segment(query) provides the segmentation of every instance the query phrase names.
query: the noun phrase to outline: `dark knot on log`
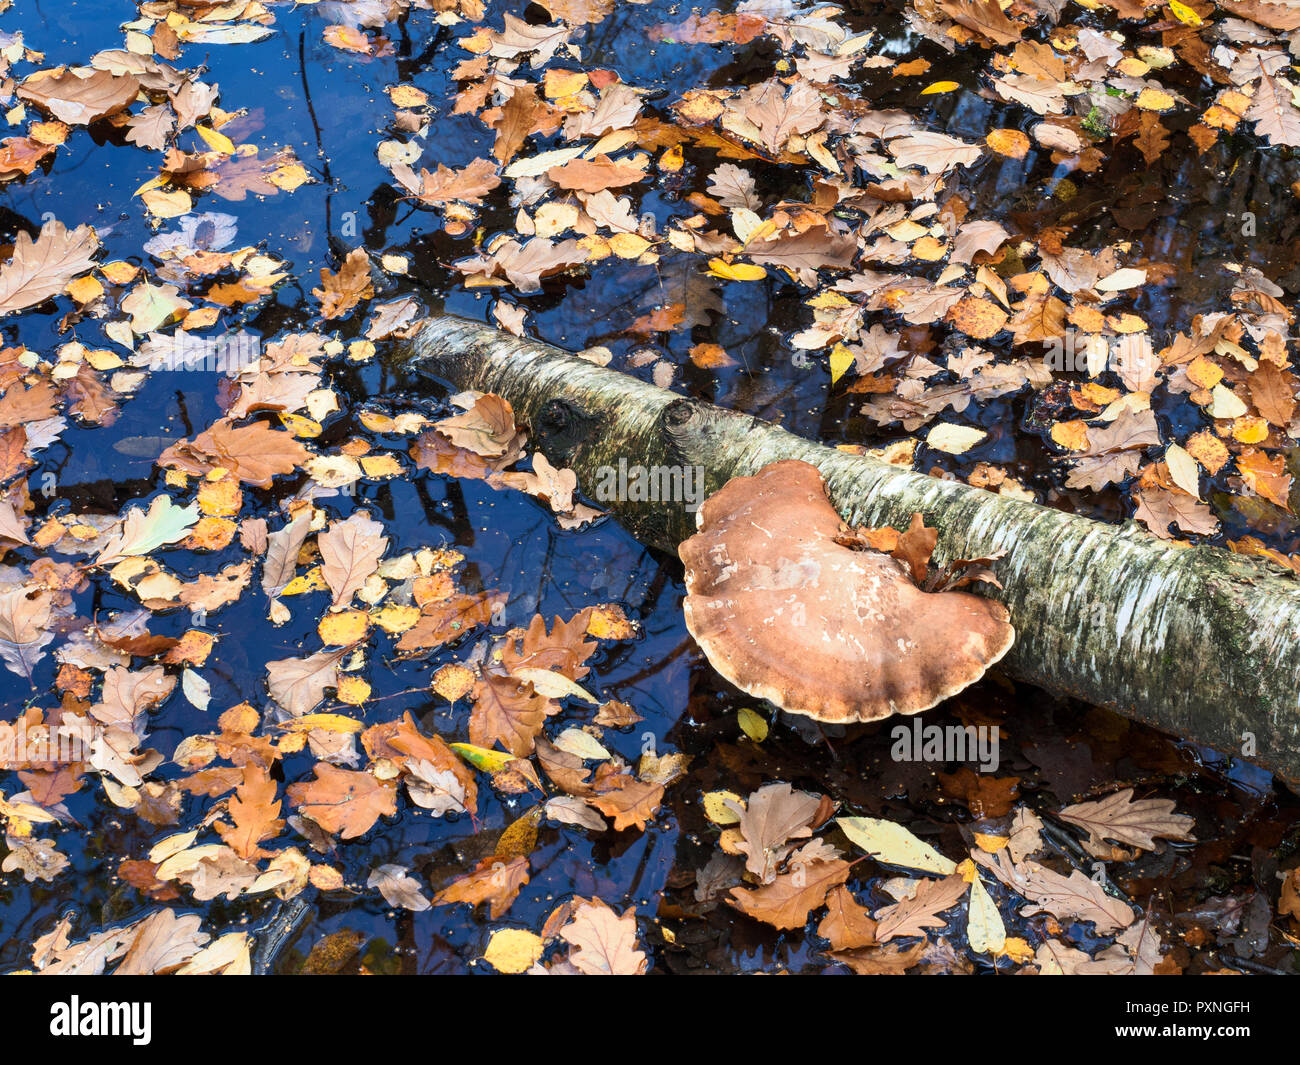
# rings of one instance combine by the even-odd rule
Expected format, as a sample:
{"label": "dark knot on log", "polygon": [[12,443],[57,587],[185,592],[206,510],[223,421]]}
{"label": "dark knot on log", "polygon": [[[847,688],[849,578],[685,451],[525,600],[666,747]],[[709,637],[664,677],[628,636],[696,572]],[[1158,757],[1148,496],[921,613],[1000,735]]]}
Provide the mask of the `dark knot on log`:
{"label": "dark knot on log", "polygon": [[601,418],[586,411],[581,407],[565,399],[552,399],[544,403],[539,410],[532,428],[536,441],[552,463],[558,466],[570,465],[577,451],[593,437],[601,423]]}

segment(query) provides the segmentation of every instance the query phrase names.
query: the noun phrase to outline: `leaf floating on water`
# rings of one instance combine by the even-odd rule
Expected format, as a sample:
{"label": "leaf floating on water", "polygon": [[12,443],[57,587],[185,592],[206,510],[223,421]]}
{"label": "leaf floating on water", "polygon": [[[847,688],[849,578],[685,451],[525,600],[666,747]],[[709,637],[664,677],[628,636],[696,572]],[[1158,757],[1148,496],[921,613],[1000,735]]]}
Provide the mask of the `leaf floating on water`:
{"label": "leaf floating on water", "polygon": [[903,826],[885,820],[863,817],[840,817],[835,821],[854,844],[883,863],[948,876],[956,870],[956,864],[919,839]]}

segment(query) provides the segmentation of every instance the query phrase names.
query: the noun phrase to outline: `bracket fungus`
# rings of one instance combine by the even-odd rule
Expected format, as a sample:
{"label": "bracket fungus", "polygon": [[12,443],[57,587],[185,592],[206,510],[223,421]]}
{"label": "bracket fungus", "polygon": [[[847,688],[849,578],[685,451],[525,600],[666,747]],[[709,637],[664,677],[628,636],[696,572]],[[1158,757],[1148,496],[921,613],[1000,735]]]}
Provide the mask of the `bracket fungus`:
{"label": "bracket fungus", "polygon": [[789,711],[824,722],[853,723],[922,711],[966,688],[1007,652],[1015,637],[1005,606],[966,591],[925,591],[915,585],[905,565],[887,553],[845,546],[844,524],[828,499],[819,469],[798,459],[771,463],[754,476],[734,478],[705,501],[696,515],[698,532],[680,545],[688,592],[684,604],[686,625],[717,672],[739,688]]}

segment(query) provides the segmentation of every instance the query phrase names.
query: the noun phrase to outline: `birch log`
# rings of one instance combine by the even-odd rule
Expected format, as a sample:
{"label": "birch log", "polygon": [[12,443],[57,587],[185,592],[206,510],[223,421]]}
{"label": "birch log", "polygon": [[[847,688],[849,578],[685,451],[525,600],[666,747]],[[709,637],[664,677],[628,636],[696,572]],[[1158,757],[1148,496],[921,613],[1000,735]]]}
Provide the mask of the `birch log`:
{"label": "birch log", "polygon": [[[552,464],[574,468],[584,493],[594,499],[598,479],[619,467],[703,467],[705,494],[779,459],[799,458],[820,468],[833,503],[848,524],[905,527],[914,511],[939,530],[935,562],[1007,553],[995,566],[1002,590],[977,586],[1007,605],[1018,639],[1002,665],[1011,675],[1054,693],[1072,696],[1272,770],[1294,787],[1300,782],[1300,582],[1251,559],[1214,548],[1177,546],[1152,537],[1132,522],[1117,527],[821,446],[755,418],[685,398],[542,344],[451,316],[434,318],[397,353],[407,367],[455,386],[503,395]],[[685,503],[620,500],[607,505],[640,540],[672,551],[695,527]]]}

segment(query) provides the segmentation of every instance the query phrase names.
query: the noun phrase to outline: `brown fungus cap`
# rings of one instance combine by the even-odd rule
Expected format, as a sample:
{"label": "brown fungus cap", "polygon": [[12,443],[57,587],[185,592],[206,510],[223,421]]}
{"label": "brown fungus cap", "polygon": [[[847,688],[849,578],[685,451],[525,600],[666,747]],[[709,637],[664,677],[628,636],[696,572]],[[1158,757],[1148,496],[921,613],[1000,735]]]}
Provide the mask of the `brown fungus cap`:
{"label": "brown fungus cap", "polygon": [[903,565],[885,553],[842,546],[834,541],[843,524],[828,500],[818,468],[796,459],[766,465],[756,476],[734,478],[704,502],[697,514],[698,532],[679,546],[688,592],[684,603],[685,623],[715,669],[738,688],[790,711],[824,722],[851,723],[922,711],[969,686],[1006,653],[1015,638],[1005,606],[964,591],[924,592],[913,583]]}

